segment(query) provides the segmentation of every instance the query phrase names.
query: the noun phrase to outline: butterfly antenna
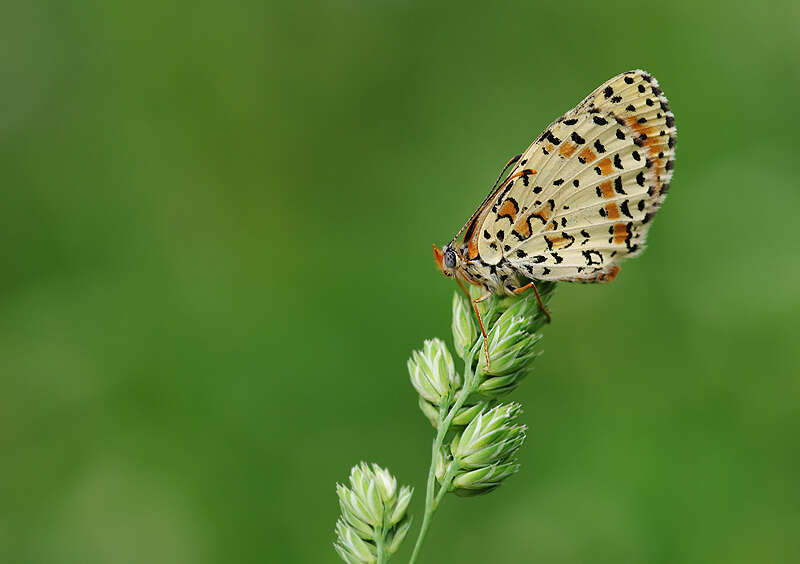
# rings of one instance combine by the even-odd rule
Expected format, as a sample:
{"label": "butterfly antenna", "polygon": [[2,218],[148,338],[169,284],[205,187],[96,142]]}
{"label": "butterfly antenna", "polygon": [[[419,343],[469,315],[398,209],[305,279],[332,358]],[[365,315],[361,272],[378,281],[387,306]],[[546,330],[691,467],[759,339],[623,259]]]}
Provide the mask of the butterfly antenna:
{"label": "butterfly antenna", "polygon": [[507,170],[510,166],[518,161],[522,156],[522,154],[518,154],[510,159],[505,165],[497,179],[492,188],[492,193],[496,189]]}

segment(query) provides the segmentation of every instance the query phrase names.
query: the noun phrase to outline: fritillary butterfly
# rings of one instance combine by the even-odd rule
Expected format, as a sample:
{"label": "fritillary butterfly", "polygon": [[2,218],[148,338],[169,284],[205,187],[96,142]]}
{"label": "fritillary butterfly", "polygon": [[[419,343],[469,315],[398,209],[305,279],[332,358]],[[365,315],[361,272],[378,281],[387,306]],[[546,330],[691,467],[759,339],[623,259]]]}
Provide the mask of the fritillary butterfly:
{"label": "fritillary butterfly", "polygon": [[650,223],[666,196],[673,169],[676,132],[672,111],[655,78],[641,70],[633,70],[611,78],[551,125],[525,151],[509,160],[486,198],[454,238],[440,250],[434,245],[434,257],[445,276],[484,288],[484,294],[472,302],[486,342],[484,327],[476,304],[494,294],[518,294],[532,287],[546,315],[534,281],[611,282],[619,272],[619,261],[642,252]]}

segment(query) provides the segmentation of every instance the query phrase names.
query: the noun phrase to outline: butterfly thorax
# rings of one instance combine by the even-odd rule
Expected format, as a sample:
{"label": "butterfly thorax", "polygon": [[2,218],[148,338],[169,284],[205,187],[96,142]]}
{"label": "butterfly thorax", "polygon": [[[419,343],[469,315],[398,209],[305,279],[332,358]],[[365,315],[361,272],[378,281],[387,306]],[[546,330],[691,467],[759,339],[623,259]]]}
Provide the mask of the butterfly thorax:
{"label": "butterfly thorax", "polygon": [[506,260],[501,260],[496,264],[489,264],[479,257],[471,260],[467,258],[468,254],[467,244],[459,245],[455,240],[444,247],[443,254],[445,258],[442,270],[445,275],[458,278],[472,285],[476,285],[493,294],[510,294],[527,283],[527,279],[519,275],[518,271]]}

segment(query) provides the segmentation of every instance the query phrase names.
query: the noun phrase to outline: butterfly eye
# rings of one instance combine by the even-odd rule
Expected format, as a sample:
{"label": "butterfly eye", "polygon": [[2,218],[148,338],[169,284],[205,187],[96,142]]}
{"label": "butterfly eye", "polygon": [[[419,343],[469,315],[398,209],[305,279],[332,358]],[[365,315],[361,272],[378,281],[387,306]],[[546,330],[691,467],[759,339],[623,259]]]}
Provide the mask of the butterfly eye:
{"label": "butterfly eye", "polygon": [[455,268],[456,264],[456,257],[453,251],[449,249],[445,252],[444,257],[444,263],[445,267],[451,269]]}

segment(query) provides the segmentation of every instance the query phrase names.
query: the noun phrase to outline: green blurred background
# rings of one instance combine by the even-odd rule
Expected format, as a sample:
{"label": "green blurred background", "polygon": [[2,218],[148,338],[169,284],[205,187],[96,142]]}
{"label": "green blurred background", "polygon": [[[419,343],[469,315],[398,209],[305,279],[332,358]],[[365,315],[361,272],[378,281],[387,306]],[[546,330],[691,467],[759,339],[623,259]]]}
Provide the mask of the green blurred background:
{"label": "green blurred background", "polygon": [[642,257],[626,264],[611,286],[563,285],[557,292],[537,371],[516,394],[530,430],[521,473],[489,497],[446,499],[423,551],[424,562],[694,563],[800,562],[800,378],[800,268],[798,264],[800,33],[798,3],[643,2],[426,4],[397,1],[221,4],[144,2],[15,3],[0,20],[0,165],[3,179],[0,212],[0,563],[119,563],[336,562],[331,545],[337,511],[334,487],[359,460],[377,461],[418,490],[411,509],[419,519],[431,434],[408,380],[404,360],[427,336],[449,337],[449,307],[454,285],[435,271],[429,245],[449,240],[481,200],[503,163],[604,80],[630,68],[644,67],[659,79],[678,119],[677,167],[672,189]]}

